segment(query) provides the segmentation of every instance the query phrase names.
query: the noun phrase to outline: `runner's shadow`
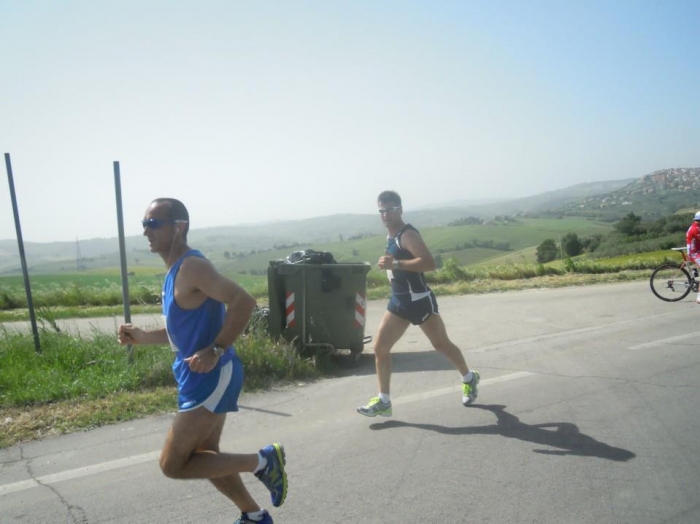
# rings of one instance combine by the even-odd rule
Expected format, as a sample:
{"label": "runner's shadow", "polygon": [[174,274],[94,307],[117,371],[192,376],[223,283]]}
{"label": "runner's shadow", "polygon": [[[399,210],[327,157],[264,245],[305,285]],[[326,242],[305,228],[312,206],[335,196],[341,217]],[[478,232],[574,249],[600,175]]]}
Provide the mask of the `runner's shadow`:
{"label": "runner's shadow", "polygon": [[505,405],[482,405],[476,404],[468,409],[481,409],[493,412],[498,419],[495,425],[472,427],[449,427],[432,424],[412,423],[394,420],[370,425],[370,429],[379,430],[403,427],[412,427],[429,430],[448,435],[462,435],[493,434],[560,449],[533,449],[535,453],[551,455],[571,455],[589,457],[596,457],[620,462],[624,462],[636,457],[635,453],[621,448],[617,448],[598,441],[591,437],[581,433],[575,424],[564,422],[548,423],[529,425],[522,422],[515,416],[505,411]]}
{"label": "runner's shadow", "polygon": [[[392,353],[392,373],[396,374],[420,371],[450,371],[454,370],[454,366],[442,355],[433,349],[423,351],[399,352]],[[338,372],[343,376],[363,376],[376,374],[374,353],[370,351],[360,355],[358,361],[353,363],[348,355],[335,355],[331,358],[338,366]]]}

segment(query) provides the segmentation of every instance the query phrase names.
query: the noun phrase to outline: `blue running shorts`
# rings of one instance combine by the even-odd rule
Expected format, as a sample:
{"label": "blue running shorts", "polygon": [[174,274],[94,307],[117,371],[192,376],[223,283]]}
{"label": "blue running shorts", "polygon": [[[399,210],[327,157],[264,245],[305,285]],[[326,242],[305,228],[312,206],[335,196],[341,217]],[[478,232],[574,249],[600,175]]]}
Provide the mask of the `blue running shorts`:
{"label": "blue running shorts", "polygon": [[213,391],[202,388],[188,393],[187,397],[183,397],[180,393],[178,396],[178,402],[179,412],[184,412],[191,411],[200,407],[204,407],[214,413],[219,413],[234,412],[238,411],[237,401],[243,384],[243,366],[241,362],[238,358],[234,358],[219,369],[219,376]]}

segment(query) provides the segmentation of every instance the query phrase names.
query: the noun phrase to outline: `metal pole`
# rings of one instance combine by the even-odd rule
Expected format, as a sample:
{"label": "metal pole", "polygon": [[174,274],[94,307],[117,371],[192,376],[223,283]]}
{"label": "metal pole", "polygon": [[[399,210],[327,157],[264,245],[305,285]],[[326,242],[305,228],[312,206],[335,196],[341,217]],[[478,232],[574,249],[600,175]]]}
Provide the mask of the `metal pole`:
{"label": "metal pole", "polygon": [[36,353],[41,353],[40,342],[33,303],[24,247],[19,216],[11,164],[9,152],[4,154],[14,216],[16,232],[23,275],[28,308]]}
{"label": "metal pole", "polygon": [[300,349],[300,353],[304,352],[308,341],[307,338],[307,327],[306,323],[307,317],[307,312],[306,314],[307,306],[306,302],[307,300],[306,265],[303,261],[301,264],[302,270],[302,305],[301,309],[302,317],[302,344]]}
{"label": "metal pole", "polygon": [[[120,176],[120,165],[118,161],[113,161],[116,200],[118,231],[120,257],[122,288],[124,313],[125,323],[131,323],[129,292],[127,265],[123,221],[122,202]],[[127,345],[128,361],[132,363],[133,357],[132,344]]]}
{"label": "metal pole", "polygon": [[560,234],[560,260],[563,265],[563,238]]}

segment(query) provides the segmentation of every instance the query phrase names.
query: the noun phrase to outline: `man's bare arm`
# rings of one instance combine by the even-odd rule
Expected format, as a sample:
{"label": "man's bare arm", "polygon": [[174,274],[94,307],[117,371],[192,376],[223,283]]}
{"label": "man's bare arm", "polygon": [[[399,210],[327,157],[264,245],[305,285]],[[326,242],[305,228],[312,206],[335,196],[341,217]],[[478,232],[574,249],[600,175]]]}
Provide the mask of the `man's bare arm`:
{"label": "man's bare arm", "polygon": [[129,323],[125,324],[121,324],[118,329],[118,339],[121,345],[125,345],[130,344],[134,345],[139,344],[168,344],[169,340],[167,334],[166,329],[162,328],[154,330],[144,330]]}
{"label": "man's bare arm", "polygon": [[251,316],[256,304],[255,299],[238,284],[220,274],[209,261],[205,259],[191,257],[181,269],[181,284],[206,296],[225,304],[226,310],[222,329],[215,339],[215,342],[225,347],[233,343],[244,330]]}
{"label": "man's bare arm", "polygon": [[432,254],[424,242],[420,234],[413,230],[407,230],[402,234],[401,239],[404,248],[411,252],[415,258],[400,261],[400,270],[419,272],[428,272],[436,269],[436,264]]}
{"label": "man's bare arm", "polygon": [[[251,316],[256,303],[255,299],[236,283],[220,274],[207,259],[191,257],[182,264],[176,285],[176,294],[186,296],[199,298],[208,297],[225,304],[226,311],[221,330],[214,339],[213,343],[226,347],[233,343],[244,330]],[[193,372],[206,373],[214,369],[219,358],[212,350],[212,345],[198,350],[185,360]]]}

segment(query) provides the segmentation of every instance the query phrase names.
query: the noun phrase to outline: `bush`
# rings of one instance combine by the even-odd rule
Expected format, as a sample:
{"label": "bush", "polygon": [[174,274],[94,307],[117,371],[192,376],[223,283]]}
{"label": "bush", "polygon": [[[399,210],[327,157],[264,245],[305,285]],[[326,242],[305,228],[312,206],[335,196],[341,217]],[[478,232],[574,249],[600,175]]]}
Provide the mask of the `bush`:
{"label": "bush", "polygon": [[538,246],[536,251],[537,255],[537,262],[542,263],[546,263],[552,261],[556,259],[559,251],[555,242],[553,239],[546,239]]}
{"label": "bush", "polygon": [[581,242],[578,237],[577,233],[567,233],[562,239],[562,248],[565,254],[566,254],[570,257],[580,255],[583,249]]}
{"label": "bush", "polygon": [[613,226],[615,230],[623,234],[628,236],[632,236],[637,235],[644,232],[644,229],[641,225],[641,217],[634,214],[631,212]]}

